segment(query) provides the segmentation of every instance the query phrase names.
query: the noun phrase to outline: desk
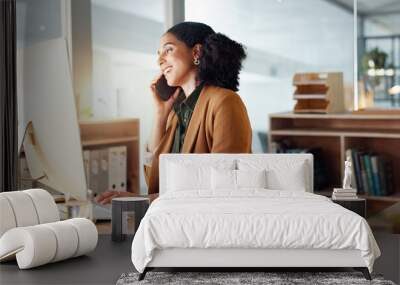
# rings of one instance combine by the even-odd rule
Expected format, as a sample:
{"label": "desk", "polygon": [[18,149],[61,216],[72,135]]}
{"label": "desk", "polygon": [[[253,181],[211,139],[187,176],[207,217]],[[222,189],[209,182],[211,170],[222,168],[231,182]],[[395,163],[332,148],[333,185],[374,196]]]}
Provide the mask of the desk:
{"label": "desk", "polygon": [[112,228],[111,221],[105,220],[103,221],[97,221],[95,224],[98,231],[99,235],[111,235],[112,231]]}

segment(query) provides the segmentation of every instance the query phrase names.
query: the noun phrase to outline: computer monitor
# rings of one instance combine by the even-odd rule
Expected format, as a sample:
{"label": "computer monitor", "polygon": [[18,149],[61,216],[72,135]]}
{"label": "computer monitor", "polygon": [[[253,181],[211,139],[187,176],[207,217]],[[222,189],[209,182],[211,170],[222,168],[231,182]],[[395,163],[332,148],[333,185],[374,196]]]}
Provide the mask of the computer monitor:
{"label": "computer monitor", "polygon": [[27,126],[32,121],[33,133],[33,140],[25,139],[23,144],[28,166],[33,179],[47,175],[38,181],[59,192],[63,193],[78,200],[87,201],[87,187],[84,169],[79,127],[68,58],[67,46],[65,39],[59,38],[38,43],[24,49],[24,59],[23,87],[24,95],[24,125]]}

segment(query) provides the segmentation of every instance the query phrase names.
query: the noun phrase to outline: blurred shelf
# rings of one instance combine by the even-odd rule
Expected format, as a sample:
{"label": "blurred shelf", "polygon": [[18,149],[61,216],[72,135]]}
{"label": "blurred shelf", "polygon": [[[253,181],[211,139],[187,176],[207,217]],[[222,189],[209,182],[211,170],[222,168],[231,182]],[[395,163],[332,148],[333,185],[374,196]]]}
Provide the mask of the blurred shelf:
{"label": "blurred shelf", "polygon": [[335,130],[313,129],[281,129],[277,130],[270,130],[271,135],[299,136],[333,136],[354,137],[377,138],[400,138],[400,133],[396,134],[397,133],[385,132],[350,132],[347,130],[341,130],[339,129]]}
{"label": "blurred shelf", "polygon": [[395,195],[383,196],[378,196],[362,195],[358,195],[359,197],[364,198],[368,200],[374,201],[391,202],[400,202],[400,194],[398,193],[393,194]]}
{"label": "blurred shelf", "polygon": [[271,118],[282,118],[305,119],[317,119],[326,120],[333,119],[356,120],[360,119],[365,120],[374,120],[378,119],[389,120],[396,120],[400,119],[400,111],[398,110],[389,111],[385,110],[385,112],[381,111],[377,111],[361,110],[362,111],[357,111],[350,113],[351,112],[345,113],[321,114],[301,114],[290,112],[286,112],[271,114],[268,116]]}
{"label": "blurred shelf", "polygon": [[121,118],[123,119],[100,120],[79,121],[82,149],[87,150],[103,149],[113,146],[126,146],[127,166],[126,172],[127,178],[126,184],[128,192],[138,193],[140,192],[139,185],[140,185],[139,180],[140,173],[139,160],[140,155],[139,151],[140,139],[140,121],[136,118]]}
{"label": "blurred shelf", "polygon": [[292,112],[270,114],[269,119],[270,130],[268,139],[269,151],[280,151],[280,147],[284,148],[305,149],[319,149],[319,160],[324,162],[324,173],[326,189],[322,191],[315,191],[315,194],[331,197],[333,188],[342,185],[344,165],[347,150],[354,149],[367,153],[378,155],[390,161],[393,175],[391,177],[393,194],[387,196],[357,195],[367,200],[367,216],[371,217],[376,215],[395,204],[400,202],[400,160],[400,113],[396,112],[373,114],[367,112],[323,114],[296,114]]}
{"label": "blurred shelf", "polygon": [[[392,202],[400,202],[400,193],[395,193],[394,195],[384,196],[374,196],[361,194],[357,194],[358,197],[360,198],[364,198],[369,201],[373,201]],[[330,190],[326,189],[328,190],[315,191],[314,194],[325,196],[330,198],[333,190]]]}
{"label": "blurred shelf", "polygon": [[130,137],[110,138],[98,139],[86,140],[82,140],[82,145],[83,147],[92,146],[97,146],[113,144],[127,143],[128,142],[138,141],[139,138],[136,136],[130,136]]}

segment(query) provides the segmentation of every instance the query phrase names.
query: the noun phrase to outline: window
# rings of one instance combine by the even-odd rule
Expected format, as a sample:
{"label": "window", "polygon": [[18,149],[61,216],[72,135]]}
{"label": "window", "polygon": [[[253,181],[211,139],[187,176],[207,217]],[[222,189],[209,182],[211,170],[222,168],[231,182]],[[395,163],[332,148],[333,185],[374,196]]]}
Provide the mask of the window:
{"label": "window", "polygon": [[359,96],[360,108],[400,108],[400,1],[386,1],[358,0],[358,7],[357,11],[358,21],[358,54]]}

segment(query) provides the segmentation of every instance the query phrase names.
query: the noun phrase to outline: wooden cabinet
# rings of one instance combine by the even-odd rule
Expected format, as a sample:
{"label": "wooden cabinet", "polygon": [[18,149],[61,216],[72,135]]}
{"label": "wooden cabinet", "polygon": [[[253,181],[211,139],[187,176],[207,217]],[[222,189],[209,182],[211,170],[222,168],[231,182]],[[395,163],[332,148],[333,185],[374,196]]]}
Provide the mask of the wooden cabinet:
{"label": "wooden cabinet", "polygon": [[139,119],[117,119],[115,120],[100,120],[80,121],[79,123],[80,127],[81,139],[83,150],[97,149],[107,147],[125,145],[127,148],[127,190],[134,193],[140,193],[139,182],[139,153],[140,143],[139,134],[140,128],[139,123]]}
{"label": "wooden cabinet", "polygon": [[348,200],[331,200],[335,203],[340,205],[345,208],[350,210],[356,213],[364,218],[366,218],[366,199],[362,198],[358,198],[360,199]]}
{"label": "wooden cabinet", "polygon": [[281,113],[270,115],[269,150],[273,152],[271,147],[275,142],[279,142],[284,140],[292,142],[296,147],[303,148],[309,148],[316,147],[320,149],[325,163],[328,182],[328,186],[325,191],[319,193],[330,196],[334,187],[340,187],[342,183],[344,164],[347,149],[357,148],[383,155],[391,160],[393,173],[392,178],[394,193],[388,196],[358,195],[367,199],[367,216],[372,216],[400,201],[400,115],[390,114],[391,115],[377,114],[373,115],[365,114],[352,114],[348,113],[338,114],[305,114]]}

